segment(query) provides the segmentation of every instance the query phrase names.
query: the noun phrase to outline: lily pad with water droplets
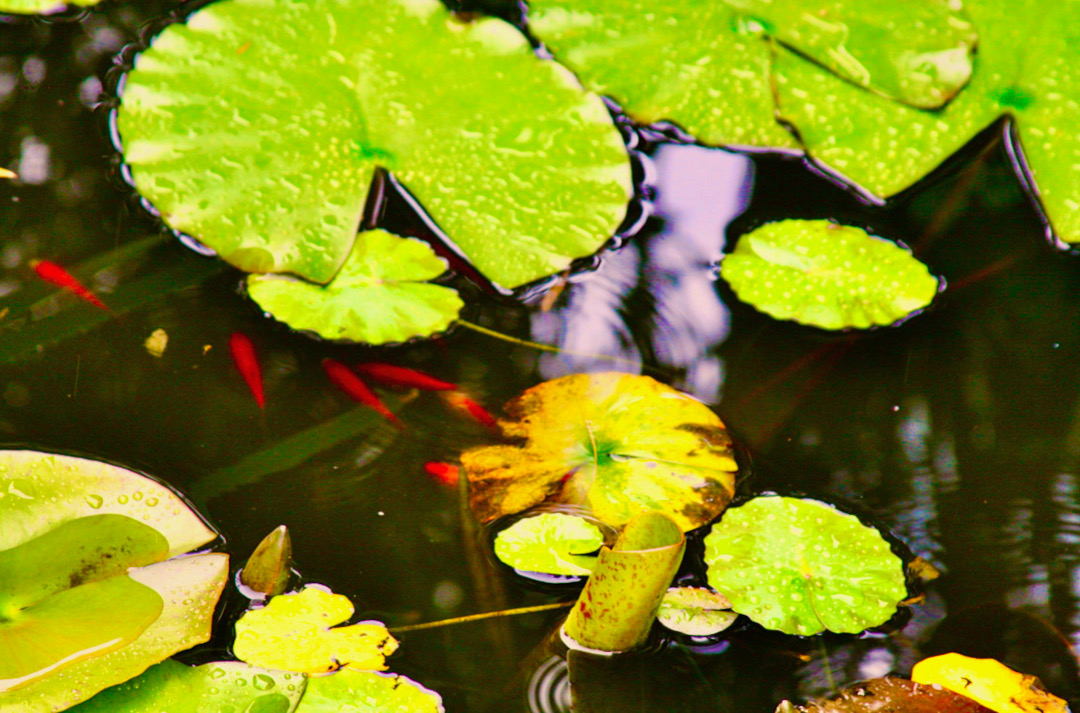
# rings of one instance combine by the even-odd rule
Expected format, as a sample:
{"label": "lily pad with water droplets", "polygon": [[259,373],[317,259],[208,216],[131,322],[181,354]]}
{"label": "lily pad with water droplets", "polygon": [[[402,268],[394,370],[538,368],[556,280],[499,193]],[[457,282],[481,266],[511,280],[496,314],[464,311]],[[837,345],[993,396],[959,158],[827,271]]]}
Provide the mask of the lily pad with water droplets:
{"label": "lily pad with water droplets", "polygon": [[668,629],[692,636],[709,636],[720,632],[731,626],[738,619],[738,614],[731,610],[731,603],[722,595],[703,587],[672,587],[667,590],[661,602],[657,615],[659,622]]}
{"label": "lily pad with water droplets", "polygon": [[227,577],[228,557],[211,554],[169,559],[208,542],[216,536],[174,493],[149,478],[119,467],[85,459],[27,451],[0,451],[0,600],[0,708],[7,713],[30,713],[46,706],[61,710],[144,671],[147,667],[209,638],[213,611]]}
{"label": "lily pad with water droplets", "polygon": [[296,713],[338,713],[344,709],[358,713],[444,713],[441,696],[402,675],[344,669],[331,675],[309,678],[307,689]]}
{"label": "lily pad with water droplets", "polygon": [[771,316],[827,329],[865,328],[892,324],[929,305],[938,291],[939,282],[922,263],[896,244],[869,235],[861,229],[825,221],[786,220],[765,225],[740,237],[734,251],[723,260],[721,274],[739,298]]}
{"label": "lily pad with water droplets", "polygon": [[345,667],[361,670],[385,669],[385,658],[398,648],[397,642],[380,622],[363,622],[350,626],[330,628],[349,619],[355,610],[347,597],[309,586],[298,592],[272,597],[266,607],[246,612],[236,624],[236,638],[233,649],[236,656],[243,661],[268,668],[307,673],[322,673]]}
{"label": "lily pad with water droplets", "polygon": [[815,500],[763,495],[727,511],[704,540],[709,585],[731,601],[733,611],[743,614],[766,628],[799,635],[813,635],[826,630],[839,633],[858,633],[888,621],[907,594],[903,564],[878,531],[861,523],[857,518]]}
{"label": "lily pad with water droplets", "polygon": [[559,513],[544,513],[534,517],[524,518],[498,533],[494,545],[495,555],[505,564],[519,570],[559,575],[581,576],[589,574],[595,565],[596,557],[588,555],[597,551],[605,540],[599,528],[580,517]]}
{"label": "lily pad with water droplets", "polygon": [[584,91],[562,66],[537,56],[519,30],[497,18],[458,19],[437,0],[221,0],[166,28],[138,58],[126,81],[117,126],[137,187],[172,227],[196,237],[234,265],[248,272],[290,272],[322,285],[332,280],[350,252],[377,167],[389,170],[481,272],[504,287],[515,287],[566,268],[574,258],[590,255],[611,237],[625,214],[631,191],[630,158],[601,99]]}
{"label": "lily pad with water droplets", "polygon": [[1013,116],[1021,153],[1035,181],[1038,197],[1057,234],[1067,242],[1080,242],[1080,127],[1075,123],[1080,99],[1080,28],[1077,20],[1080,2],[1051,0],[965,0],[964,7],[980,31],[978,64],[969,85],[940,112],[924,112],[869,95],[823,72],[815,71],[797,56],[785,51],[777,53],[776,82],[782,117],[796,125],[812,155],[833,170],[878,196],[894,195],[923,178],[1002,115]]}
{"label": "lily pad with water droplets", "polygon": [[943,688],[969,698],[998,713],[1069,713],[1069,707],[1066,701],[1048,692],[1035,676],[1018,672],[994,659],[969,657],[956,653],[948,653],[919,661],[912,670],[912,680],[925,685]]}
{"label": "lily pad with water droplets", "polygon": [[108,689],[70,710],[75,713],[222,713],[229,711],[252,713],[293,713],[305,689],[306,677],[302,674],[265,669],[234,661],[222,661],[191,667],[170,659],[154,666],[135,679]]}
{"label": "lily pad with water droplets", "polygon": [[247,279],[249,295],[268,313],[295,329],[313,332],[326,339],[382,344],[403,342],[416,337],[425,337],[446,330],[457,317],[464,303],[455,289],[424,282],[442,274],[447,266],[425,242],[374,230],[359,235],[347,261],[332,281],[324,286],[283,275],[250,275]]}
{"label": "lily pad with water droplets", "polygon": [[657,510],[671,516],[685,532],[709,521],[725,508],[733,493],[736,468],[730,439],[721,420],[703,403],[645,376],[611,372],[564,376],[532,387],[504,407],[511,419],[498,422],[503,434],[515,444],[476,447],[463,453],[461,460],[469,481],[470,503],[476,515],[484,521],[525,510],[547,500],[584,506],[601,522],[620,527],[636,515]]}

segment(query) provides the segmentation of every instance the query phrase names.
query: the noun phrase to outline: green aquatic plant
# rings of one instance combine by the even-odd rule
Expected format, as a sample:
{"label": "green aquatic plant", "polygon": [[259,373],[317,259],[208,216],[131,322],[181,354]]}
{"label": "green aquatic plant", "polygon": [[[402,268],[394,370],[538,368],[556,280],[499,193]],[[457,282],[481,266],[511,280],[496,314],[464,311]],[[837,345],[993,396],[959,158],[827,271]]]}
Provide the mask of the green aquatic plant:
{"label": "green aquatic plant", "polygon": [[892,324],[929,305],[938,292],[939,283],[926,267],[903,248],[851,226],[844,226],[823,220],[788,220],[766,224],[740,237],[733,252],[724,258],[720,274],[739,298],[771,316],[827,329],[866,328]]}
{"label": "green aquatic plant", "polygon": [[338,273],[352,249],[377,168],[388,169],[477,268],[496,283],[512,288],[566,268],[574,258],[590,255],[612,236],[624,215],[631,192],[630,158],[602,100],[586,91],[558,64],[538,57],[518,29],[496,18],[459,19],[436,0],[288,1],[222,0],[165,29],[140,56],[126,79],[117,126],[139,192],[153,203],[170,226],[196,237],[236,267],[252,273],[285,272],[325,285]]}
{"label": "green aquatic plant", "polygon": [[672,517],[684,531],[700,526],[721,512],[733,496],[736,469],[731,441],[720,419],[706,405],[649,377],[615,372],[569,375],[536,385],[504,406],[509,418],[498,423],[503,435],[513,443],[471,448],[460,457],[469,482],[470,504],[481,521],[520,512],[546,501],[581,505],[602,522],[618,527],[645,512],[660,511]]}
{"label": "green aquatic plant", "polygon": [[228,556],[221,554],[182,555],[214,539],[217,535],[169,489],[138,473],[97,461],[30,451],[0,451],[0,573],[0,711],[19,713],[65,709],[107,687],[141,674],[147,667],[209,638],[213,612],[228,575]]}
{"label": "green aquatic plant", "polygon": [[435,692],[402,675],[369,671],[359,671],[344,669],[331,675],[310,678],[303,698],[295,713],[337,713],[350,710],[359,713],[444,713],[441,696]]}
{"label": "green aquatic plant", "polygon": [[[46,15],[59,12],[70,6],[85,7],[96,5],[100,0],[0,0],[0,13],[32,15]],[[0,168],[0,178],[10,178],[16,176],[7,174],[12,172]]]}
{"label": "green aquatic plant", "polygon": [[292,548],[291,537],[286,526],[282,524],[265,537],[256,548],[240,572],[240,582],[254,592],[266,596],[274,596],[285,593],[292,578]]}
{"label": "green aquatic plant", "polygon": [[536,516],[523,518],[500,532],[495,539],[494,550],[498,559],[509,566],[523,571],[576,576],[588,575],[596,564],[596,557],[588,555],[597,551],[605,540],[600,529],[582,517],[561,513],[543,513]]}
{"label": "green aquatic plant", "polygon": [[440,276],[446,269],[446,263],[424,242],[392,235],[380,230],[360,232],[346,262],[328,284],[320,285],[286,275],[266,274],[248,275],[247,282],[249,296],[266,312],[295,329],[313,332],[326,339],[379,344],[404,342],[415,337],[426,337],[445,330],[454,322],[464,304],[455,289],[425,282]]}
{"label": "green aquatic plant", "polygon": [[791,634],[810,635],[826,631],[856,634],[887,621],[907,595],[903,563],[878,531],[861,523],[855,516],[840,512],[829,505],[814,500],[775,496],[761,496],[728,510],[705,538],[705,558],[710,586],[731,601],[733,611],[745,615],[765,627]]}
{"label": "green aquatic plant", "polygon": [[731,603],[723,595],[703,587],[681,586],[668,588],[657,611],[657,619],[665,627],[674,631],[692,636],[709,636],[720,632],[730,627],[739,616],[731,610]]}

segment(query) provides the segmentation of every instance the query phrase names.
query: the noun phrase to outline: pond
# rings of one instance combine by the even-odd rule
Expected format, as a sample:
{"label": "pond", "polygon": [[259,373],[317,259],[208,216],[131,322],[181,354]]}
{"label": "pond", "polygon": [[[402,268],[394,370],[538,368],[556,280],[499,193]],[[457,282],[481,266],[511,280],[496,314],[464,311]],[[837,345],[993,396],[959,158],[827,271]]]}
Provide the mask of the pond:
{"label": "pond", "polygon": [[[325,378],[323,359],[408,365],[452,382],[491,411],[529,387],[564,374],[613,370],[648,374],[713,406],[739,446],[739,493],[801,494],[837,504],[886,530],[942,573],[896,631],[862,636],[792,637],[748,625],[706,646],[679,639],[643,653],[583,663],[590,711],[772,711],[782,699],[805,700],[890,671],[906,675],[918,659],[948,651],[995,658],[1033,675],[1073,705],[1080,705],[1080,678],[1072,651],[1080,640],[1080,258],[1050,242],[1044,219],[1016,173],[1003,124],[994,125],[928,180],[882,205],[872,205],[793,155],[727,151],[678,142],[660,131],[636,129],[639,227],[592,270],[575,274],[551,305],[467,287],[468,321],[517,339],[558,346],[559,354],[461,327],[435,340],[378,348],[320,342],[266,318],[241,289],[243,274],[180,243],[140,202],[123,177],[100,96],[113,90],[113,57],[176,4],[141,0],[43,19],[0,16],[0,165],[18,173],[19,181],[0,181],[0,438],[6,445],[93,457],[145,472],[183,494],[223,536],[218,545],[239,566],[268,532],[285,523],[292,534],[297,572],[352,599],[359,619],[377,619],[393,627],[573,599],[577,592],[527,582],[493,559],[490,531],[475,523],[457,491],[426,473],[425,462],[456,461],[463,449],[492,441],[489,431],[430,392],[385,392],[404,429],[355,403]],[[738,300],[717,276],[717,263],[740,233],[782,218],[822,218],[859,226],[908,246],[948,286],[929,309],[892,328],[833,334],[769,318]],[[440,693],[448,712],[566,710],[566,673],[548,641],[565,614],[557,610],[403,633],[390,668]],[[30,266],[37,259],[90,267],[95,292],[113,309],[105,313],[38,280]],[[248,601],[227,586],[214,639],[178,656],[188,664],[229,658],[230,626]],[[228,342],[235,331],[250,336],[262,363],[267,407],[260,410],[232,362]],[[424,237],[425,226],[391,198],[385,226]],[[153,355],[145,342],[158,329],[169,337],[163,353]]]}

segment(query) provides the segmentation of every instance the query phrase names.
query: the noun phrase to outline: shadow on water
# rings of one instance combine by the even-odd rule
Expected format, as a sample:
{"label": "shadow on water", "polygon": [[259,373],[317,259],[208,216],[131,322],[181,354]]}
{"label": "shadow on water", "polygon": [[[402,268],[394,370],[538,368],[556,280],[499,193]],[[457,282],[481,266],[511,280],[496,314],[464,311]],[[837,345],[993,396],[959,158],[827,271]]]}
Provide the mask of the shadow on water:
{"label": "shadow on water", "polygon": [[[835,684],[909,669],[918,658],[948,650],[993,657],[1034,675],[1077,706],[1080,692],[1073,650],[1080,642],[1080,414],[1075,366],[1080,352],[1080,268],[1076,256],[1051,249],[1038,214],[1016,178],[997,133],[985,135],[952,171],[882,207],[869,207],[790,156],[747,156],[689,145],[643,143],[645,193],[652,212],[640,234],[606,255],[596,271],[575,275],[547,310],[476,292],[475,321],[508,334],[560,346],[561,354],[543,353],[464,330],[394,351],[319,344],[264,319],[239,291],[239,274],[221,267],[190,269],[180,290],[134,296],[127,314],[0,363],[0,438],[12,444],[91,454],[150,472],[186,493],[222,532],[238,563],[269,530],[284,522],[293,530],[297,565],[305,576],[351,596],[361,614],[399,626],[508,606],[548,603],[556,596],[515,581],[488,558],[484,534],[465,528],[458,495],[423,474],[423,462],[454,459],[461,449],[488,439],[482,427],[457,417],[433,394],[387,396],[407,428],[403,433],[356,407],[324,380],[320,360],[394,360],[452,380],[490,409],[538,381],[568,373],[613,369],[649,373],[715,406],[747,452],[752,471],[744,490],[798,492],[840,503],[885,527],[943,573],[901,631],[888,635],[802,641],[745,627],[711,655],[672,645],[657,655],[582,662],[569,676],[583,693],[582,711],[770,711],[781,698],[824,694]],[[111,180],[110,143],[90,111],[112,57],[152,17],[170,9],[164,3],[110,4],[67,23],[0,23],[0,165],[17,170],[22,182],[0,182],[0,308],[14,306],[0,326],[0,340],[34,334],[14,308],[52,299],[27,268],[34,257],[70,264],[94,258],[158,232],[157,223]],[[736,299],[716,276],[721,256],[747,228],[784,217],[837,219],[904,242],[949,285],[929,311],[895,327],[851,336],[772,321]],[[561,710],[567,673],[549,661],[548,635],[559,622],[558,612],[408,634],[392,668],[440,691],[453,711],[523,711],[531,689],[539,710]],[[228,360],[227,340],[234,330],[250,334],[263,360],[269,407],[260,414]],[[131,276],[166,265],[215,265],[162,240],[149,263],[131,264]],[[187,658],[207,661],[228,651],[228,626],[225,632]],[[150,356],[142,342],[159,327],[170,335],[162,356]],[[106,299],[123,289],[104,276],[94,285]],[[235,598],[225,605],[226,619],[238,610]]]}

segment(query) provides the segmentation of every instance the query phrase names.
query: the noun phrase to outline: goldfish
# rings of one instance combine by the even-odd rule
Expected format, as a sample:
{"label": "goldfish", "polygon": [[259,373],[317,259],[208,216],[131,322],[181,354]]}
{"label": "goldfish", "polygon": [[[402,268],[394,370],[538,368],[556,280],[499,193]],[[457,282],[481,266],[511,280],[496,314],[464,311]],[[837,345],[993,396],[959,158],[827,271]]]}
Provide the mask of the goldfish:
{"label": "goldfish", "polygon": [[356,370],[361,376],[369,378],[382,385],[403,388],[413,388],[431,391],[438,391],[457,390],[457,385],[437,379],[425,373],[408,368],[389,364],[374,362],[368,362],[357,365]]}
{"label": "goldfish", "polygon": [[260,408],[265,408],[265,399],[261,371],[252,341],[245,334],[235,331],[230,338],[230,351],[235,364],[247,384]]}
{"label": "goldfish", "polygon": [[331,381],[346,394],[354,400],[373,409],[391,423],[400,428],[404,427],[400,420],[386,407],[363,381],[345,364],[326,357],[322,362],[324,370]]}
{"label": "goldfish", "polygon": [[481,405],[459,391],[447,393],[444,397],[447,402],[454,408],[468,415],[478,423],[494,431],[498,431],[497,419]]}
{"label": "goldfish", "polygon": [[53,262],[42,260],[33,260],[30,264],[35,273],[43,280],[60,287],[99,308],[107,309],[106,305],[95,295],[66,270]]}
{"label": "goldfish", "polygon": [[439,483],[443,485],[452,486],[457,484],[459,477],[459,469],[457,466],[443,462],[426,462],[423,467],[426,473],[433,477]]}

